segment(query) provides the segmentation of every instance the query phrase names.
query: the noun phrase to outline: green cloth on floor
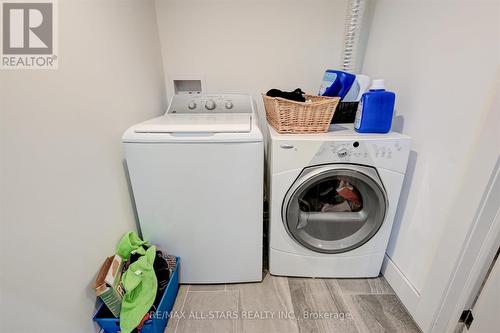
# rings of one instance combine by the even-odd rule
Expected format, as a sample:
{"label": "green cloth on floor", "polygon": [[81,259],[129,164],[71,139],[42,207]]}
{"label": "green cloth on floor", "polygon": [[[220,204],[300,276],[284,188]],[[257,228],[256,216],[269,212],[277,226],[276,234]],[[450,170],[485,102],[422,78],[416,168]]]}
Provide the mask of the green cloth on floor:
{"label": "green cloth on floor", "polygon": [[140,254],[144,254],[144,251],[139,250],[139,248],[143,250],[142,245],[148,245],[148,242],[140,239],[136,232],[132,231],[124,235],[118,244],[116,251],[116,255],[117,254],[125,260],[128,260],[132,252],[137,250]]}
{"label": "green cloth on floor", "polygon": [[138,326],[143,318],[153,305],[156,296],[158,283],[156,275],[153,266],[156,255],[156,247],[151,245],[143,256],[129,266],[128,270],[122,275],[122,284],[125,290],[125,294],[122,301],[122,305],[120,315],[120,328],[122,333],[129,333]]}

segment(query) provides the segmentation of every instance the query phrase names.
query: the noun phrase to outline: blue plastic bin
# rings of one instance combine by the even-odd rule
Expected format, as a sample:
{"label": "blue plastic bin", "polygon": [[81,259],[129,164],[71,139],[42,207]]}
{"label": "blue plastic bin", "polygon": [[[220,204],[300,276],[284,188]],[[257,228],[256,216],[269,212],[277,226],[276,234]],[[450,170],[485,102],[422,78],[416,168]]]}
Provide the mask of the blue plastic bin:
{"label": "blue plastic bin", "polygon": [[[168,323],[169,315],[172,310],[178,291],[178,276],[180,265],[180,258],[177,256],[176,266],[174,271],[171,276],[158,307],[157,311],[153,317],[145,322],[141,330],[141,333],[163,333]],[[110,313],[106,306],[102,304],[94,315],[93,320],[98,323],[103,330],[107,333],[115,333],[120,332],[119,318],[110,317]]]}

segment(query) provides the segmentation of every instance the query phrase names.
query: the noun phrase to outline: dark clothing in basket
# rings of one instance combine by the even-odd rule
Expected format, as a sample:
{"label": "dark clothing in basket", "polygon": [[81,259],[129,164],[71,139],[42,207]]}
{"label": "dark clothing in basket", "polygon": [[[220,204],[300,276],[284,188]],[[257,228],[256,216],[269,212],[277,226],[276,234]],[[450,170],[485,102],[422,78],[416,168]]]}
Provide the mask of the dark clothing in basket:
{"label": "dark clothing in basket", "polygon": [[267,92],[266,95],[270,97],[279,97],[283,98],[300,102],[305,102],[306,100],[304,96],[302,96],[306,93],[304,92],[299,88],[298,88],[291,92],[282,91],[278,89],[272,89]]}

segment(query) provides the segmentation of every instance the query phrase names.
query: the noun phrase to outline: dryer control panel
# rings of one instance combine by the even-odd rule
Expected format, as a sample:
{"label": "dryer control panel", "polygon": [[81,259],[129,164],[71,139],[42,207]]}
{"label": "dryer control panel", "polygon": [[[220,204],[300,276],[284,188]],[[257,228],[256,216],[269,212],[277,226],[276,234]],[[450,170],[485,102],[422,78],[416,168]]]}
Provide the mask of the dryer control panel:
{"label": "dryer control panel", "polygon": [[[332,154],[336,155],[337,158],[345,159],[354,158],[359,159],[368,158],[369,155],[378,159],[392,159],[394,153],[401,151],[403,147],[399,141],[392,142],[388,144],[374,143],[362,144],[358,141],[352,141],[354,142],[330,143],[320,149],[319,155],[324,154],[326,149],[330,150]],[[368,154],[371,149],[372,153]]]}
{"label": "dryer control panel", "polygon": [[270,127],[269,132],[271,140],[270,151],[271,155],[273,172],[280,172],[293,169],[301,169],[308,166],[336,163],[350,163],[383,168],[402,173],[406,170],[411,141],[410,137],[399,133],[391,132],[386,134],[364,133],[356,133],[352,124],[333,124],[327,133],[307,134],[280,134]]}
{"label": "dryer control panel", "polygon": [[354,140],[323,142],[310,164],[336,163],[341,162],[362,164],[369,165],[377,165],[382,167],[386,166],[390,168],[401,161],[405,161],[405,156],[400,155],[408,155],[409,146],[409,142],[405,140],[379,140],[375,142],[371,140]]}

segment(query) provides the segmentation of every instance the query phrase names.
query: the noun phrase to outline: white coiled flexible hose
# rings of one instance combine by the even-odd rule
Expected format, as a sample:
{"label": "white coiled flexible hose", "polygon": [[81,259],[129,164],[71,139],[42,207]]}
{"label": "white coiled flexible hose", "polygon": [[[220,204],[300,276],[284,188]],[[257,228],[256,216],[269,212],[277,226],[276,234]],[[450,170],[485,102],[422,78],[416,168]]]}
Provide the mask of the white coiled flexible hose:
{"label": "white coiled flexible hose", "polygon": [[372,0],[348,0],[348,7],[344,35],[344,42],[342,56],[342,69],[345,71],[355,73],[359,73],[361,69],[366,45],[368,30],[368,17],[370,2]]}

